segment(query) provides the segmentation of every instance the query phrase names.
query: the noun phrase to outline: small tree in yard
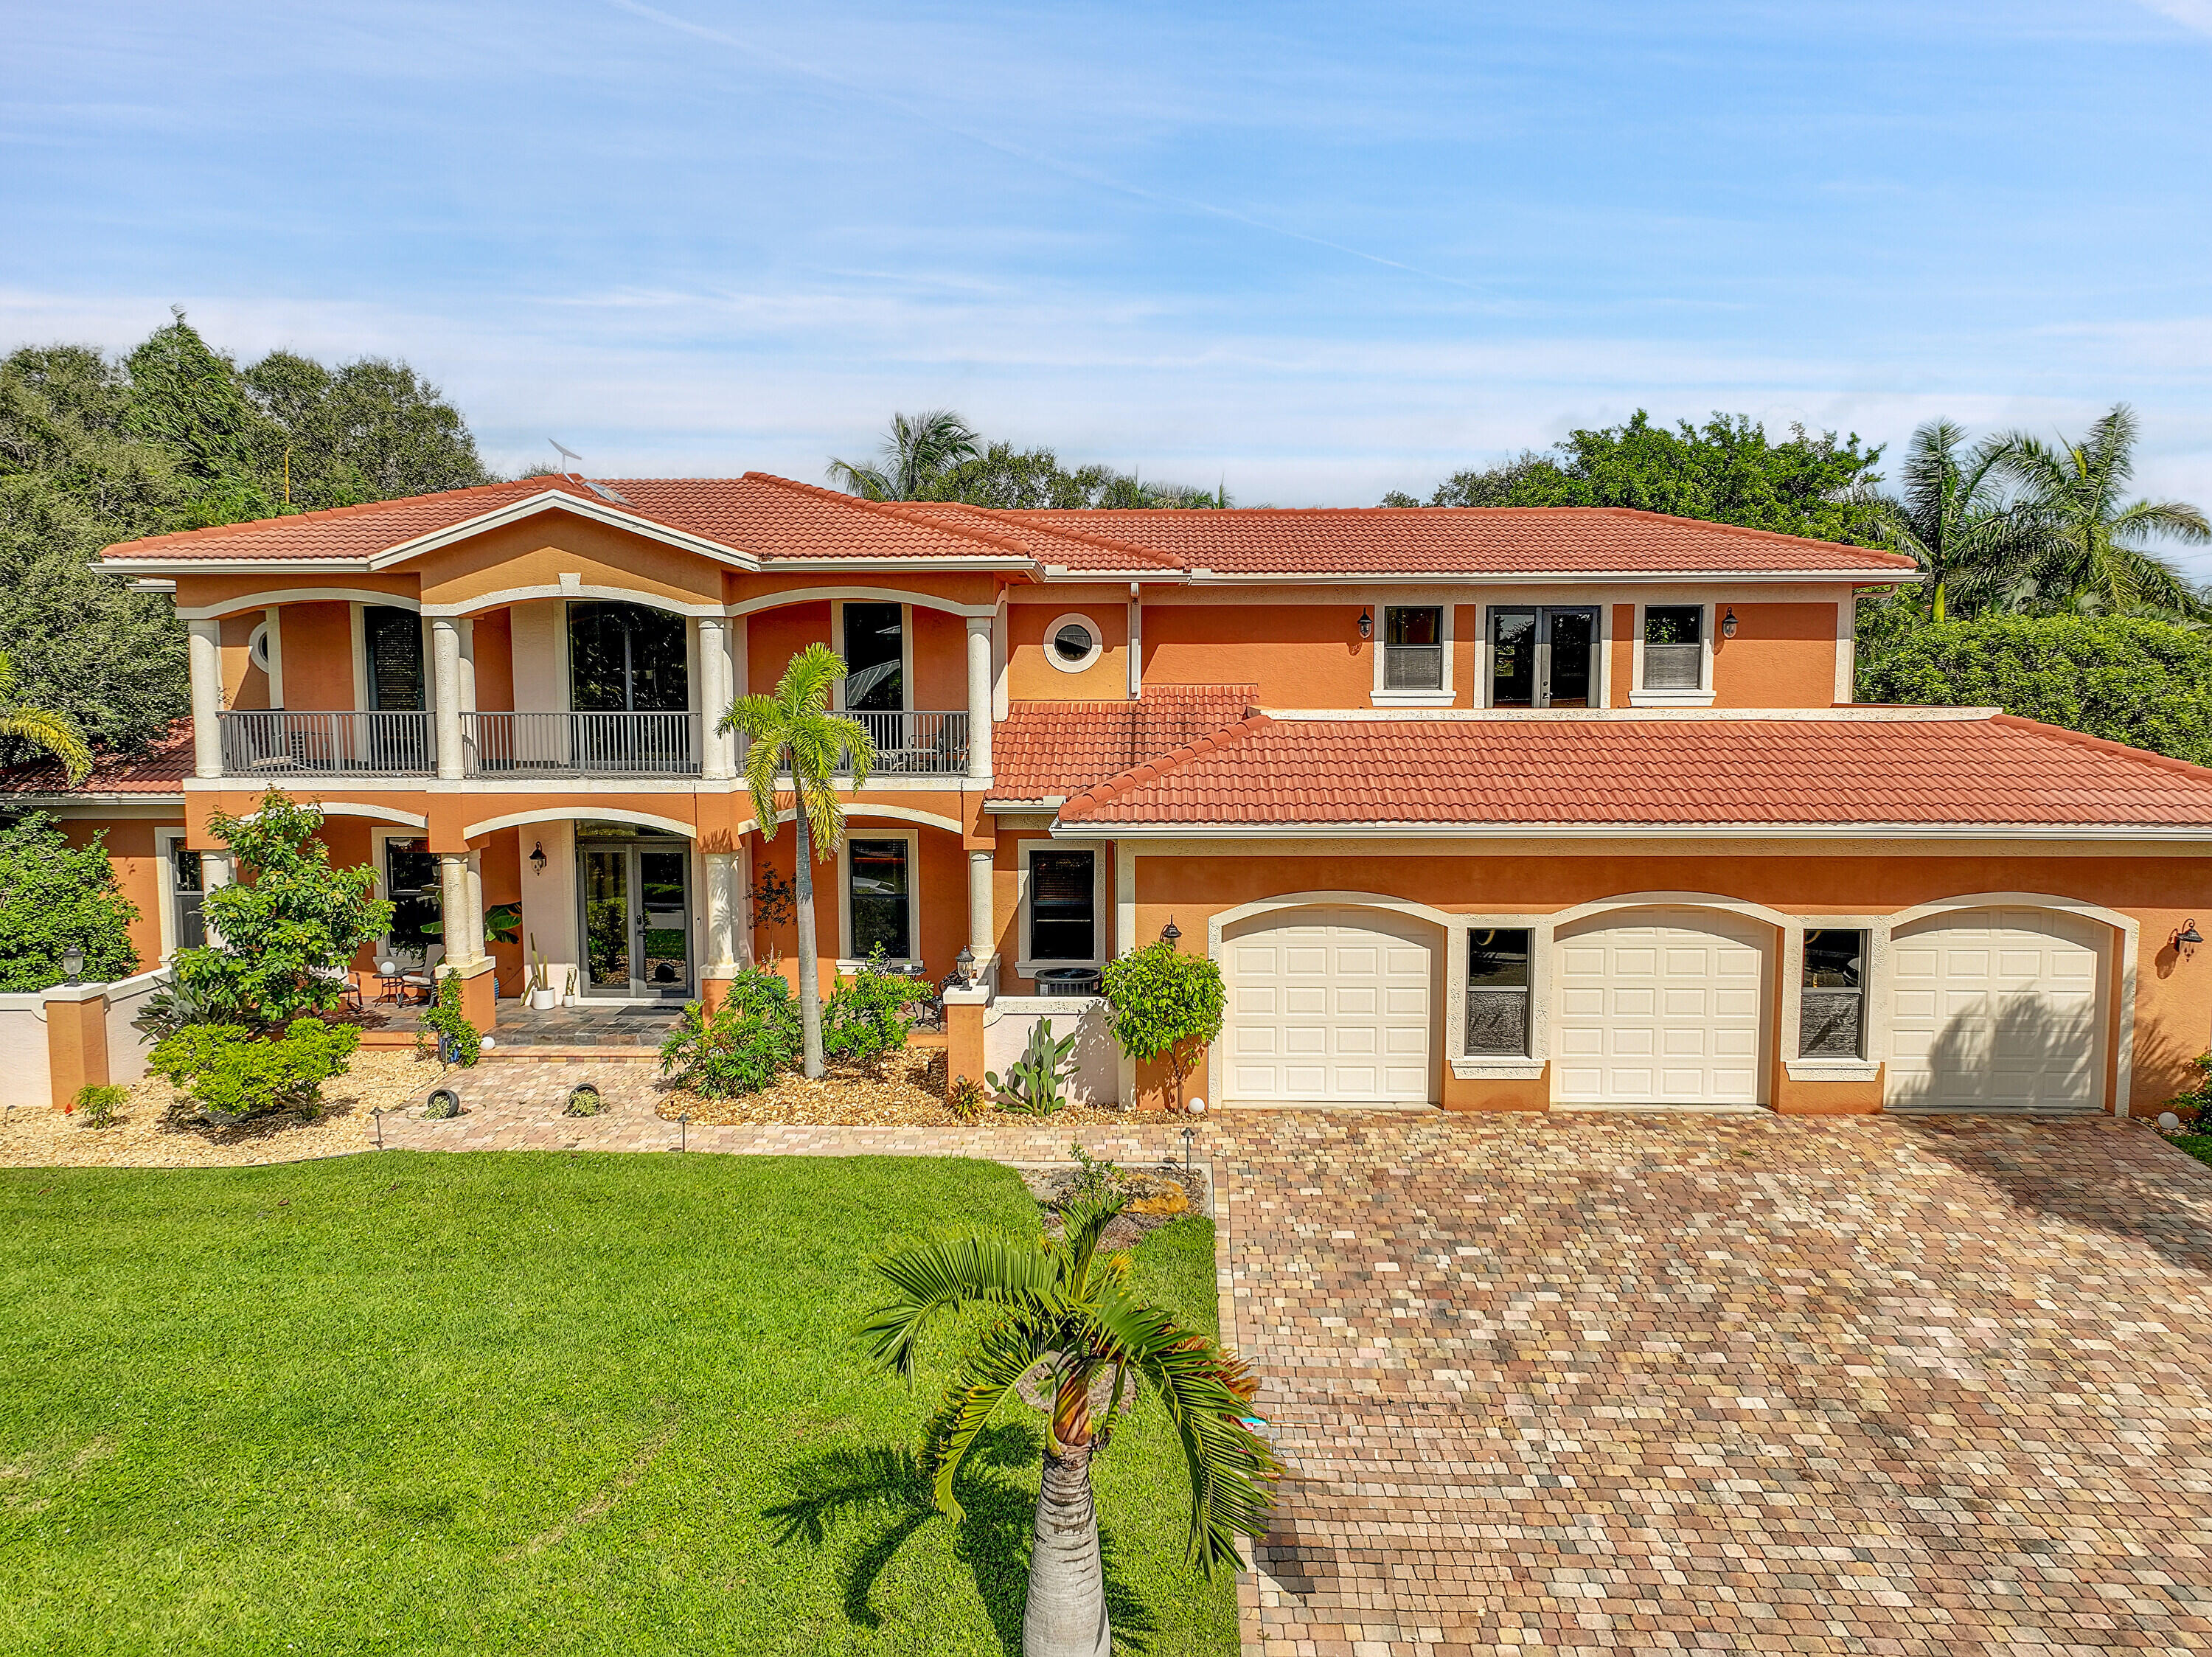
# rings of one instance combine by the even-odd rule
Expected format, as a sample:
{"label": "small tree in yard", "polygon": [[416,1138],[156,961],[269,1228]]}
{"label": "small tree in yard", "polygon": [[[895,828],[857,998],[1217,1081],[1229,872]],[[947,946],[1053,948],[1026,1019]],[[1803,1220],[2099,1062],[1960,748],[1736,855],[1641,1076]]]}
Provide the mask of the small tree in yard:
{"label": "small tree in yard", "polygon": [[71,945],[82,950],[86,959],[80,976],[87,981],[106,982],[128,976],[138,965],[127,930],[140,911],[117,891],[114,871],[101,831],[82,845],[72,846],[53,818],[33,812],[0,832],[0,993],[36,992],[63,982],[62,953]]}
{"label": "small tree in yard", "polygon": [[1108,962],[1102,975],[1115,1039],[1124,1054],[1138,1061],[1164,1059],[1171,1075],[1174,1109],[1182,1109],[1184,1082],[1207,1045],[1218,1036],[1224,1019],[1225,991],[1218,965],[1206,957],[1182,955],[1171,941],[1163,940]]}
{"label": "small tree in yard", "polygon": [[209,827],[238,859],[238,881],[208,892],[202,907],[210,930],[221,942],[178,952],[175,975],[187,998],[224,1022],[266,1028],[335,1008],[342,999],[342,984],[329,974],[348,965],[360,947],[389,929],[394,905],[372,896],[375,872],[368,867],[336,868],[319,838],[322,813],[271,790],[250,819],[214,813]]}

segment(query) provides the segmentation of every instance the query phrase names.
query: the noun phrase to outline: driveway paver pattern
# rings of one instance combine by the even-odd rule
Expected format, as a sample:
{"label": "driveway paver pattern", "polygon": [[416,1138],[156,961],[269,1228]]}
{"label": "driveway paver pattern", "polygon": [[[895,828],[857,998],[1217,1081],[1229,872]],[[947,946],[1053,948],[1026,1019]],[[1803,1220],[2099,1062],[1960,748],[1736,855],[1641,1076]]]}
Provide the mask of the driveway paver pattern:
{"label": "driveway paver pattern", "polygon": [[1279,1657],[1431,1657],[1624,1649],[1929,1654],[2212,1649],[2212,1173],[2130,1123],[1619,1116],[1520,1118],[1309,1112],[1227,1119],[1213,1145],[1233,1336],[1267,1378],[1261,1401],[1288,1463],[1274,1525],[1245,1584],[1247,1646]]}

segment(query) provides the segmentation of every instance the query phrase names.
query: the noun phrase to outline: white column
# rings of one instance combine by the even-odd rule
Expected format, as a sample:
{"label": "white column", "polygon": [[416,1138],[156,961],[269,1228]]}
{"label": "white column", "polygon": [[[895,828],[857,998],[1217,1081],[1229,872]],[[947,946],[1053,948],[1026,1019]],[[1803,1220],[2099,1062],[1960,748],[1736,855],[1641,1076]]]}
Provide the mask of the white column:
{"label": "white column", "polygon": [[[202,890],[204,896],[233,883],[235,873],[234,860],[228,852],[208,851],[201,854]],[[212,917],[203,908],[203,921],[209,947],[219,947],[222,940]]]}
{"label": "white column", "polygon": [[473,874],[471,853],[440,853],[441,886],[441,919],[444,953],[441,965],[464,968],[481,959],[483,927],[480,878]]}
{"label": "white column", "polygon": [[746,965],[747,941],[744,922],[743,852],[708,852],[705,854],[706,881],[707,960],[701,975],[718,978],[732,978]]}
{"label": "white column", "polygon": [[434,665],[433,683],[438,774],[441,780],[458,780],[465,775],[463,735],[464,731],[460,624],[456,618],[437,617],[431,621]]}
{"label": "white column", "polygon": [[968,776],[971,780],[988,781],[993,773],[991,741],[993,706],[992,621],[991,618],[967,617],[968,705],[969,720]]}
{"label": "white column", "polygon": [[270,709],[284,710],[288,705],[285,687],[280,605],[264,607],[264,618]]}
{"label": "white column", "polygon": [[994,853],[988,850],[969,851],[969,899],[970,944],[979,974],[996,947],[993,892]]}
{"label": "white column", "polygon": [[474,713],[477,707],[474,630],[474,618],[468,618],[459,621],[459,705],[464,713]]}
{"label": "white column", "polygon": [[705,617],[698,619],[700,673],[700,715],[702,730],[702,777],[707,780],[728,780],[735,776],[734,735],[720,734],[717,728],[732,698],[728,646],[728,623],[721,617]]}
{"label": "white column", "polygon": [[1006,610],[1002,605],[992,619],[992,641],[994,686],[992,697],[994,717],[1002,721],[1010,716],[1009,664],[1010,652]]}
{"label": "white column", "polygon": [[215,778],[222,776],[219,720],[222,704],[220,623],[216,618],[191,620],[187,624],[191,704],[194,730],[195,775],[202,778]]}
{"label": "white column", "polygon": [[1142,661],[1141,641],[1142,611],[1139,583],[1133,582],[1129,584],[1129,598],[1127,606],[1127,690],[1130,699],[1140,698],[1142,688]]}

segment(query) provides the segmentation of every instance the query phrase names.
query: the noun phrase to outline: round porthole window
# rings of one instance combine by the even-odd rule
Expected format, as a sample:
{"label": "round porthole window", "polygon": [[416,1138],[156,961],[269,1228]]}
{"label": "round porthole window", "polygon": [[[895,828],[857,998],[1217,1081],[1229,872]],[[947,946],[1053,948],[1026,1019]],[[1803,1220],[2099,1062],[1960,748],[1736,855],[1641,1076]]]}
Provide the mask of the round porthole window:
{"label": "round porthole window", "polygon": [[1056,669],[1071,673],[1084,672],[1097,660],[1103,649],[1103,637],[1097,625],[1087,617],[1078,613],[1069,613],[1054,619],[1046,631],[1046,657]]}
{"label": "round porthole window", "polygon": [[256,625],[250,636],[248,644],[248,654],[250,661],[265,673],[269,668],[269,643],[268,626],[265,621]]}

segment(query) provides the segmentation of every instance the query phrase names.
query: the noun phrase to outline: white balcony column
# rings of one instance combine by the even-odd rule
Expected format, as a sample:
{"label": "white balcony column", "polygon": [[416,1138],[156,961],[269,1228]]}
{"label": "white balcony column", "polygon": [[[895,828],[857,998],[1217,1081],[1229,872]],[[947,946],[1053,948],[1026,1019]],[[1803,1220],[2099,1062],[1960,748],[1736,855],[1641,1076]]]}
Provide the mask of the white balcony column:
{"label": "white balcony column", "polygon": [[475,870],[472,853],[440,853],[441,897],[441,928],[444,947],[443,965],[465,969],[483,958],[483,921],[481,879]]}
{"label": "white balcony column", "polygon": [[457,618],[436,617],[431,622],[434,665],[433,688],[436,737],[437,776],[442,780],[458,780],[465,776],[464,725],[461,624]]}
{"label": "white balcony column", "polygon": [[993,655],[991,617],[966,618],[969,732],[968,777],[976,781],[988,781],[992,774]]}
{"label": "white balcony column", "polygon": [[264,651],[267,659],[268,705],[274,711],[287,708],[283,647],[282,606],[269,606],[264,610]]}
{"label": "white balcony column", "polygon": [[971,850],[969,854],[969,947],[975,957],[977,972],[981,972],[996,948],[993,889],[994,851]]}
{"label": "white balcony column", "polygon": [[706,879],[707,962],[700,971],[703,978],[727,979],[733,977],[749,964],[750,945],[749,929],[744,924],[746,856],[741,851],[705,853]]}
{"label": "white balcony column", "polygon": [[736,776],[734,734],[720,734],[717,728],[732,698],[728,622],[722,617],[704,617],[698,619],[698,646],[701,671],[700,704],[702,737],[702,776],[707,781],[727,780]]}
{"label": "white balcony column", "polygon": [[216,618],[193,619],[187,624],[191,693],[194,734],[195,776],[201,778],[219,778],[222,774],[220,720],[222,704],[220,622]]}

